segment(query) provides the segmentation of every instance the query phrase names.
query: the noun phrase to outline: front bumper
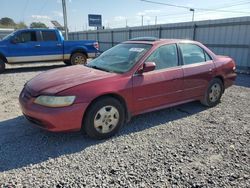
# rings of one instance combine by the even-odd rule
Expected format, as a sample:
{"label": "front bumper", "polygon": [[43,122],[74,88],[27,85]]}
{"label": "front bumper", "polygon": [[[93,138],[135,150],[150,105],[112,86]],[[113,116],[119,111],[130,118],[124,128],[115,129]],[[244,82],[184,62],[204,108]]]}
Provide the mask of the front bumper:
{"label": "front bumper", "polygon": [[87,103],[84,103],[74,104],[68,107],[54,108],[45,107],[34,103],[33,102],[35,98],[25,96],[24,92],[22,92],[19,97],[19,101],[21,108],[22,111],[25,117],[30,121],[35,124],[39,127],[46,130],[54,132],[58,132],[77,131],[81,129],[83,116],[85,111],[87,107]]}

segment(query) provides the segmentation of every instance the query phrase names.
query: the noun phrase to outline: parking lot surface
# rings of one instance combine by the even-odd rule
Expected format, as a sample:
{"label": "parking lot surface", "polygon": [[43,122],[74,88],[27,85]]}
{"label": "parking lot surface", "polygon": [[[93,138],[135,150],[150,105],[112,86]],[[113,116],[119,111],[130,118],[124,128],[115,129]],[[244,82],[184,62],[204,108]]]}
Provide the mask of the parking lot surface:
{"label": "parking lot surface", "polygon": [[131,121],[123,127],[119,134],[110,139],[99,141],[91,139],[80,133],[50,133],[39,129],[33,126],[22,116],[18,103],[18,96],[25,82],[43,71],[64,66],[64,63],[46,63],[44,64],[36,64],[35,68],[28,65],[24,67],[18,66],[9,68],[4,74],[0,74],[0,187],[86,187],[221,187],[250,187],[250,75],[239,75],[236,84],[227,90],[223,96],[220,104],[213,108],[205,108],[198,101],[163,110],[134,117]]}

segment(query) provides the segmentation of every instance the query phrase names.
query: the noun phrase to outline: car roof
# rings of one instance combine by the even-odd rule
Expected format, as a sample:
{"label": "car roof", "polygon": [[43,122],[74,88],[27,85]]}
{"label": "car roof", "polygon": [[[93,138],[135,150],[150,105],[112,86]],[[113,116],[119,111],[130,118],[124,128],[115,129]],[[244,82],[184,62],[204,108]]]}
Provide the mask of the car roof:
{"label": "car roof", "polygon": [[134,43],[151,44],[153,45],[160,44],[177,43],[197,43],[199,42],[187,39],[160,39],[152,37],[141,37],[137,38],[134,38],[128,41],[124,42],[125,43]]}

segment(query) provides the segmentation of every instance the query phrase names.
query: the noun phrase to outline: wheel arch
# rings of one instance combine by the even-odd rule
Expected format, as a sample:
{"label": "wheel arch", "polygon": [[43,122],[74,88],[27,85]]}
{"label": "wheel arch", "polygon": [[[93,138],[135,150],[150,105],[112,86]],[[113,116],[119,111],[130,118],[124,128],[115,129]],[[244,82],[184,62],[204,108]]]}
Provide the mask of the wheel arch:
{"label": "wheel arch", "polygon": [[225,86],[224,79],[222,75],[218,75],[213,78],[218,79],[222,81],[223,87],[223,93],[225,90]]}
{"label": "wheel arch", "polygon": [[84,56],[85,54],[88,59],[88,54],[86,49],[82,48],[76,48],[72,50],[70,54],[70,59],[71,57],[74,53],[79,53],[79,52],[84,54]]}
{"label": "wheel arch", "polygon": [[8,61],[6,57],[1,53],[0,54],[0,59],[1,59],[6,63],[8,63]]}
{"label": "wheel arch", "polygon": [[120,95],[116,93],[106,93],[108,94],[104,94],[99,96],[92,100],[88,106],[87,107],[83,116],[82,121],[82,125],[83,125],[85,117],[86,117],[86,112],[87,114],[89,110],[93,104],[99,100],[101,100],[103,98],[109,97],[113,98],[117,100],[124,106],[125,112],[125,121],[127,122],[131,119],[131,115],[128,109],[127,103],[126,102],[124,98]]}

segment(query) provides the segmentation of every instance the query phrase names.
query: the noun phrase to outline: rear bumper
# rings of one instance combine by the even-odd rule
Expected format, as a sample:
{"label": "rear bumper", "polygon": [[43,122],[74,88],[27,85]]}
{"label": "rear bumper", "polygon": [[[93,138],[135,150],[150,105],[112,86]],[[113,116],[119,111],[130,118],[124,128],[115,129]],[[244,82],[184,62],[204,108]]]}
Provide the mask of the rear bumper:
{"label": "rear bumper", "polygon": [[21,109],[25,117],[30,121],[35,124],[39,127],[46,130],[54,132],[58,132],[77,131],[81,129],[82,123],[83,115],[87,107],[87,103],[74,104],[70,106],[66,107],[58,108],[54,108],[44,107],[33,103],[33,99],[28,100],[30,101],[24,101],[20,95],[19,100],[19,101],[21,108]]}

